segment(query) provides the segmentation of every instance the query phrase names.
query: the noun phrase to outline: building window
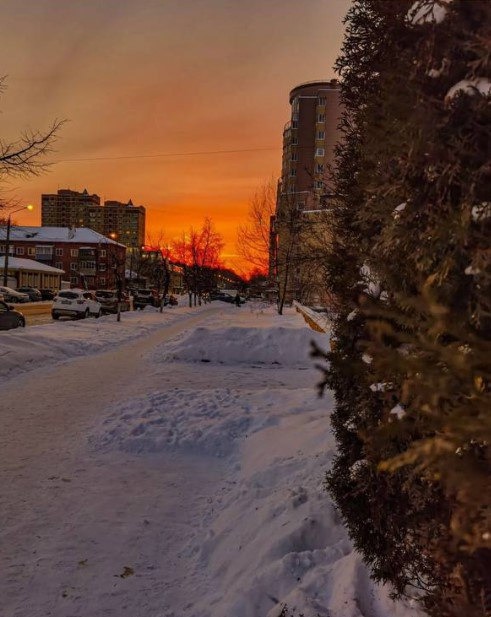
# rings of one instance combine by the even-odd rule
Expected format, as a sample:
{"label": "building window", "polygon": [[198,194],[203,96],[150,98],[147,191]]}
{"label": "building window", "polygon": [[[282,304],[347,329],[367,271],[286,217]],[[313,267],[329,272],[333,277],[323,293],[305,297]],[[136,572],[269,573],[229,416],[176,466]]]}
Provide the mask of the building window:
{"label": "building window", "polygon": [[298,139],[297,137],[293,137],[291,143],[293,145],[298,145]]}
{"label": "building window", "polygon": [[295,152],[294,151],[291,155],[291,161],[293,162],[297,162],[298,160],[298,154]]}
{"label": "building window", "polygon": [[316,181],[315,184],[315,188],[318,189],[322,189],[324,187],[324,183],[321,181]]}
{"label": "building window", "polygon": [[78,283],[78,277],[76,276],[71,276],[70,279],[71,284],[73,285],[77,285]]}
{"label": "building window", "polygon": [[325,106],[326,102],[326,97],[319,97],[318,101],[318,105],[321,106]]}
{"label": "building window", "polygon": [[35,249],[36,255],[51,256],[52,256],[53,252],[53,247],[49,246],[36,246]]}
{"label": "building window", "polygon": [[99,271],[106,271],[106,264],[104,263],[100,263],[99,266]]}
{"label": "building window", "polygon": [[292,128],[294,129],[298,128],[298,122],[297,120],[293,120],[292,123]]}
{"label": "building window", "polygon": [[319,163],[317,163],[315,169],[316,173],[322,174],[323,172],[324,174],[324,165]]}
{"label": "building window", "polygon": [[324,148],[316,148],[315,156],[321,156],[321,157],[325,155],[325,151]]}
{"label": "building window", "polygon": [[325,114],[321,113],[317,115],[317,123],[324,123],[325,121]]}
{"label": "building window", "polygon": [[56,256],[63,256],[63,248],[56,248],[55,251]]}
{"label": "building window", "polygon": [[293,167],[290,171],[290,175],[291,177],[295,177],[296,175],[296,169],[294,168]]}
{"label": "building window", "polygon": [[70,249],[70,253],[71,257],[77,257],[78,255],[78,249]]}
{"label": "building window", "polygon": [[31,256],[35,256],[35,248],[33,247],[28,247],[27,252],[28,255]]}
{"label": "building window", "polygon": [[325,138],[325,131],[317,131],[317,136],[315,137],[319,140],[324,140]]}
{"label": "building window", "polygon": [[99,281],[101,286],[105,286],[106,284],[106,278],[104,277],[99,277]]}
{"label": "building window", "polygon": [[78,263],[76,262],[71,262],[70,265],[70,270],[72,271],[76,271],[78,267]]}
{"label": "building window", "polygon": [[15,250],[15,254],[18,255],[24,255],[24,247],[16,247]]}
{"label": "building window", "polygon": [[101,249],[100,252],[100,256],[101,258],[105,258],[106,256],[106,251],[105,249]]}
{"label": "building window", "polygon": [[61,262],[55,262],[55,268],[57,268],[61,270],[63,269],[63,263]]}

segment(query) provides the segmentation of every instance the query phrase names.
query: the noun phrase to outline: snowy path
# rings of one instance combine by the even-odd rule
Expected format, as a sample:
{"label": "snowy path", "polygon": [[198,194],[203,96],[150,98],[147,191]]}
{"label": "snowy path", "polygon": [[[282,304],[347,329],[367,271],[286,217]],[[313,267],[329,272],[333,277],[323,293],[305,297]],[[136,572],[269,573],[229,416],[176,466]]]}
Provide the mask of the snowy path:
{"label": "snowy path", "polygon": [[[174,585],[178,560],[175,551],[184,529],[193,525],[192,514],[208,484],[215,481],[220,466],[209,460],[205,467],[199,458],[173,456],[171,460],[141,460],[127,455],[87,457],[85,436],[106,406],[143,392],[152,385],[151,371],[142,356],[156,345],[203,321],[213,310],[206,311],[167,327],[139,342],[132,342],[109,352],[72,360],[50,369],[42,369],[9,381],[2,389],[1,408],[0,450],[2,454],[0,509],[3,562],[0,595],[3,615],[15,617],[120,615],[121,601],[125,603],[127,616],[152,614],[165,600],[165,588]],[[134,576],[119,578],[126,565],[136,570]],[[150,612],[144,607],[153,601]],[[167,578],[161,579],[162,566]]]}
{"label": "snowy path", "polygon": [[[307,617],[415,617],[416,612],[388,601],[387,592],[371,584],[321,483],[334,453],[328,418],[331,399],[318,400],[313,389],[317,376],[308,357],[308,343],[313,334],[293,312],[279,320],[273,313],[215,306],[192,313],[184,309],[159,325],[158,316],[133,317],[150,321],[151,328],[134,338],[106,351],[95,344],[93,354],[68,360],[50,368],[33,370],[5,382],[1,390],[0,439],[1,464],[0,479],[1,556],[0,601],[2,617],[277,617],[284,603]],[[58,337],[76,340],[87,354],[95,332],[104,340],[104,324],[79,324],[67,329],[48,331],[47,346],[54,331]]]}

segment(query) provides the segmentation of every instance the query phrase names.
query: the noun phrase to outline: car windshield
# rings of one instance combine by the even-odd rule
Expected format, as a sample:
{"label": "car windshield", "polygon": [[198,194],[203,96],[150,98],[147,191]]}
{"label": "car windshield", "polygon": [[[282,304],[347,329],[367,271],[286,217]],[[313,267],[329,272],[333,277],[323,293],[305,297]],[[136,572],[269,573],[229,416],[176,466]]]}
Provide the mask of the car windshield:
{"label": "car windshield", "polygon": [[74,299],[78,298],[79,294],[75,292],[67,291],[63,291],[59,292],[58,296],[62,298],[73,299]]}
{"label": "car windshield", "polygon": [[106,298],[111,298],[115,296],[115,293],[110,291],[100,290],[102,291],[96,291],[95,294],[97,297]]}

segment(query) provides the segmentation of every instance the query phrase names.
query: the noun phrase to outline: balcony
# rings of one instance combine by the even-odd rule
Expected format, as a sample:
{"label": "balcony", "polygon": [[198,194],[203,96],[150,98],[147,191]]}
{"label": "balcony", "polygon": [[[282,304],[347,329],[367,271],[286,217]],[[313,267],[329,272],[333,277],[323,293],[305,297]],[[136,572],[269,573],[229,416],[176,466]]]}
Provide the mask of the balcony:
{"label": "balcony", "polygon": [[79,274],[85,276],[92,276],[96,275],[97,271],[96,268],[80,267],[79,270]]}

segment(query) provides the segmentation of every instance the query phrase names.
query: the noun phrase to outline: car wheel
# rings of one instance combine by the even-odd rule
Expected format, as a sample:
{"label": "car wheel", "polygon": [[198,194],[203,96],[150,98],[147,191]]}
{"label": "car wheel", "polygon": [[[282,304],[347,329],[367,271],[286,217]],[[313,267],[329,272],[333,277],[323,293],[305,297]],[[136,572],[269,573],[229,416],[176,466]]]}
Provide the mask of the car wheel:
{"label": "car wheel", "polygon": [[98,310],[100,311],[94,315],[95,317],[96,318],[100,318],[102,315],[102,310]]}
{"label": "car wheel", "polygon": [[90,313],[89,314],[89,310],[88,307],[82,315],[83,316],[81,317],[85,319],[89,317]]}
{"label": "car wheel", "polygon": [[58,314],[54,313],[52,313],[52,317],[54,320],[58,320],[60,316]]}
{"label": "car wheel", "polygon": [[17,327],[25,327],[25,319],[24,319],[20,317],[19,318],[17,323]]}

